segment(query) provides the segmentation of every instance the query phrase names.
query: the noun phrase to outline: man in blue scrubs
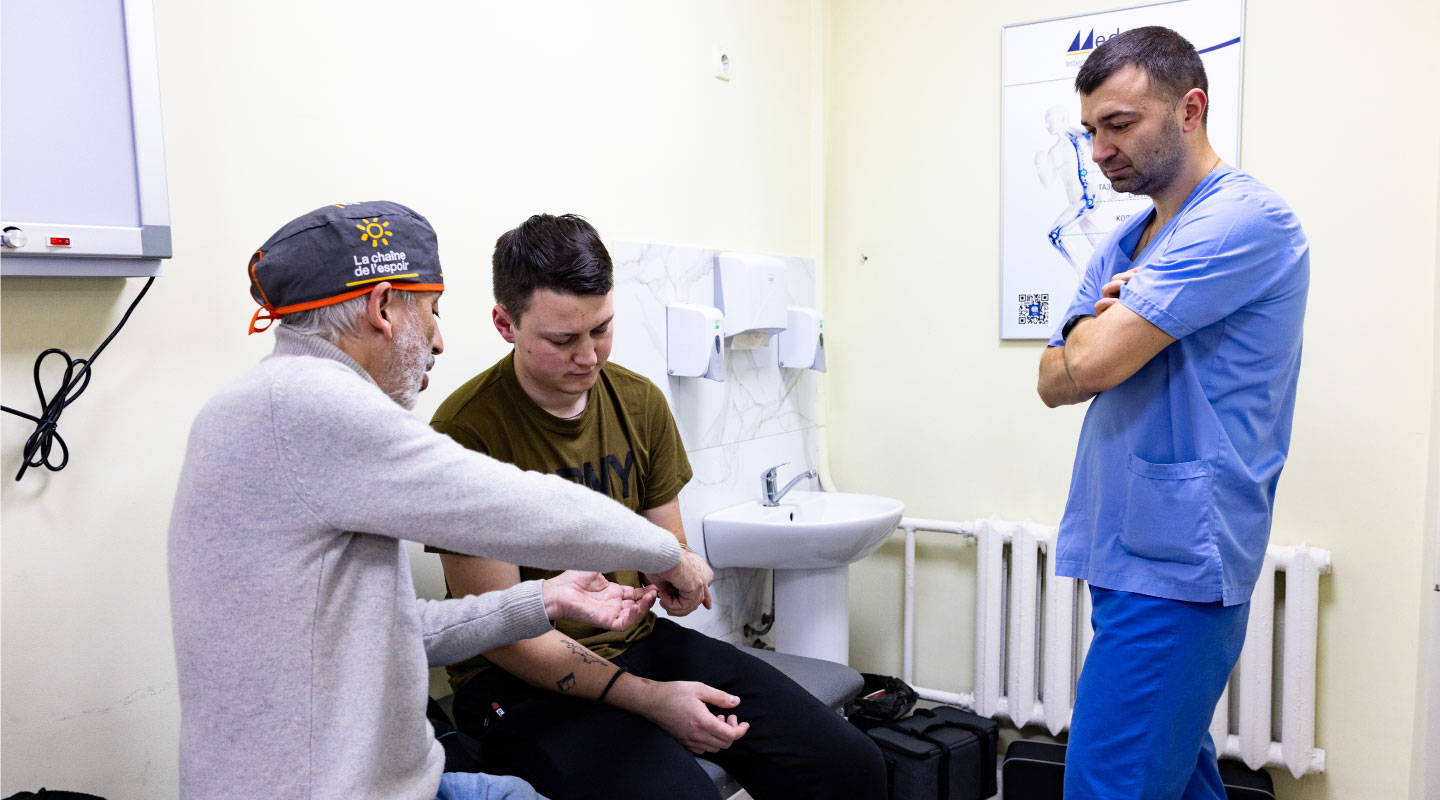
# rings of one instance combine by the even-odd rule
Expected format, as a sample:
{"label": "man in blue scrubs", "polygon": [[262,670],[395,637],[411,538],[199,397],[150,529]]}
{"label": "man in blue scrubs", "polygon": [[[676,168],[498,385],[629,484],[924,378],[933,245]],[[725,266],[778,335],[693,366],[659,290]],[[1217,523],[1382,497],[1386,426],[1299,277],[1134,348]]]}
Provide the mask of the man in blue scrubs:
{"label": "man in blue scrubs", "polygon": [[1092,401],[1082,428],[1056,554],[1057,573],[1089,582],[1095,635],[1079,681],[1067,755],[1066,800],[1224,800],[1208,724],[1243,644],[1251,594],[1267,548],[1275,488],[1288,451],[1309,278],[1308,244],[1297,218],[1281,198],[1250,175],[1224,164],[1207,140],[1208,82],[1193,45],[1167,28],[1131,29],[1107,40],[1089,56],[1076,78],[1083,126],[1093,135],[1093,158],[1116,190],[1149,196],[1154,208],[1127,220],[1093,256],[1063,323],[1041,358],[1038,390],[1048,407]]}

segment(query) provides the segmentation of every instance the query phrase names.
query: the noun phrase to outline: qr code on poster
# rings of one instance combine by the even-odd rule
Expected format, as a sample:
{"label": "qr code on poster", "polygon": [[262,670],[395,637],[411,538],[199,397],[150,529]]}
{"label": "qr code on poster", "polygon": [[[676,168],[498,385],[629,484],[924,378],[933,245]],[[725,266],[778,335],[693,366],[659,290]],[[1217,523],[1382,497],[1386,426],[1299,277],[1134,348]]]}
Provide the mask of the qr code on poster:
{"label": "qr code on poster", "polygon": [[1038,293],[1034,294],[1018,294],[1018,323],[1022,325],[1043,325],[1048,323],[1049,311],[1049,293]]}

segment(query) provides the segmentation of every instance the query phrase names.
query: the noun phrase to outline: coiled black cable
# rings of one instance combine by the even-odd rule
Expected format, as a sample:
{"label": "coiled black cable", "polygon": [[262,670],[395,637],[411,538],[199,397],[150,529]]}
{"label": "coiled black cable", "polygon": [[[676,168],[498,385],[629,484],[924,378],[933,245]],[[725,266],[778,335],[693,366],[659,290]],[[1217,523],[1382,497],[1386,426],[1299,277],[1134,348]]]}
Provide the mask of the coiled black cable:
{"label": "coiled black cable", "polygon": [[[0,406],[0,410],[22,417],[36,423],[36,428],[27,440],[24,452],[24,461],[15,479],[19,481],[30,467],[43,467],[58,472],[68,464],[68,448],[58,432],[58,422],[62,412],[84,392],[90,382],[92,365],[125,324],[156,278],[151,276],[113,330],[87,359],[73,359],[61,348],[48,348],[37,357],[34,367],[34,383],[42,411],[42,417],[36,417],[6,406]],[[66,364],[61,387],[52,398],[47,399],[41,381],[41,367],[47,356],[59,354]],[[61,458],[58,465],[51,461],[52,448],[55,444],[59,445]]]}

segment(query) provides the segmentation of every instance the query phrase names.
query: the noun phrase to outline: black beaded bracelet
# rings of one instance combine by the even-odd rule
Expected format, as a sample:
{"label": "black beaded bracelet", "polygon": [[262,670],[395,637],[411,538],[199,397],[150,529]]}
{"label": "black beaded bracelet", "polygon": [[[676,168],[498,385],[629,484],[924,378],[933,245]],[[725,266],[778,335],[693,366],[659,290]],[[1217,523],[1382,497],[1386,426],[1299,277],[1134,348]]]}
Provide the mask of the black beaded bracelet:
{"label": "black beaded bracelet", "polygon": [[624,667],[617,666],[615,673],[594,701],[601,704],[605,699],[609,692],[622,674],[626,671]]}

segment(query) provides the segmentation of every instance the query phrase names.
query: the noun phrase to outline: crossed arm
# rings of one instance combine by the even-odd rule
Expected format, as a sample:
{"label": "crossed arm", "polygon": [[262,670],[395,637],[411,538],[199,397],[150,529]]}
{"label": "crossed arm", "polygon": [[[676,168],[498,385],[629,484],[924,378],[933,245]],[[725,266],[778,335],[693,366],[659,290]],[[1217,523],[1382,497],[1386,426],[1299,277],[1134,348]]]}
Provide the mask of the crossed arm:
{"label": "crossed arm", "polygon": [[[693,752],[713,752],[726,748],[748,730],[748,723],[739,723],[734,715],[712,714],[707,705],[732,709],[740,699],[702,683],[681,681],[658,682],[625,672],[615,680],[618,667],[559,631],[555,630],[488,651],[484,655],[494,664],[539,689],[595,700],[610,685],[604,702],[652,720]],[[508,588],[521,580],[518,566],[480,557],[441,554],[442,564],[452,594],[457,597]],[[660,602],[673,616],[688,613],[700,605],[710,606],[708,588],[701,594],[676,592],[659,583]],[[653,523],[669,530],[684,541],[677,498],[657,508],[641,512]]]}
{"label": "crossed arm", "polygon": [[1063,346],[1047,348],[1042,355],[1037,390],[1043,402],[1050,408],[1083,402],[1125,381],[1175,340],[1158,327],[1118,302],[1120,288],[1136,271],[1132,270],[1117,276],[1102,288],[1102,296],[1095,304],[1095,316],[1083,319],[1072,328]]}

